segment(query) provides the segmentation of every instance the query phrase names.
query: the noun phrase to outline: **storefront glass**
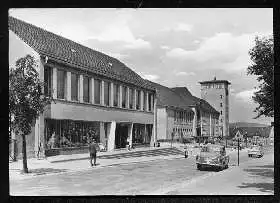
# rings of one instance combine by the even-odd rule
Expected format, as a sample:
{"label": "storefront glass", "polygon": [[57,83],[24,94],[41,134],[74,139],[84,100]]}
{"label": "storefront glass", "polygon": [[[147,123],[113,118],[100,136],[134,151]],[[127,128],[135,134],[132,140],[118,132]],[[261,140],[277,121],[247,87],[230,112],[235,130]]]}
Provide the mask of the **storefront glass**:
{"label": "storefront glass", "polygon": [[62,120],[46,119],[45,137],[46,141],[46,147],[47,149],[56,148],[79,147],[88,145],[89,139],[93,138],[98,142],[100,142],[100,123],[98,122],[73,121],[71,120]]}
{"label": "storefront glass", "polygon": [[150,143],[151,138],[152,134],[152,130],[151,125],[139,124],[135,123],[137,124],[133,124],[132,141],[132,143],[137,145],[138,144],[146,144]]}

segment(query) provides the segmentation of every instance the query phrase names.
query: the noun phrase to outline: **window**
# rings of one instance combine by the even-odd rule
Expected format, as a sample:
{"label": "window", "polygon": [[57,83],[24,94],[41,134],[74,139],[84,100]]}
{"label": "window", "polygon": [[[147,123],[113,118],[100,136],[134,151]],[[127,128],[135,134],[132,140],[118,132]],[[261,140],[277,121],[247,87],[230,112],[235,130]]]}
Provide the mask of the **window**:
{"label": "window", "polygon": [[153,95],[152,94],[148,94],[148,111],[152,111],[152,97]]}
{"label": "window", "polygon": [[127,87],[123,86],[122,89],[122,107],[125,108],[126,108],[126,103],[127,91]]}
{"label": "window", "polygon": [[223,112],[221,110],[220,112],[221,116]]}
{"label": "window", "polygon": [[132,109],[133,108],[134,98],[134,92],[132,88],[129,88],[129,108]]}
{"label": "window", "polygon": [[71,100],[77,101],[78,99],[78,75],[74,73],[71,73]]}
{"label": "window", "polygon": [[97,79],[95,79],[94,82],[94,100],[95,104],[100,104],[101,102],[100,97],[101,99],[101,81]]}
{"label": "window", "polygon": [[66,83],[66,72],[62,70],[57,70],[57,98],[61,99],[65,99],[65,95]]}
{"label": "window", "polygon": [[45,82],[44,90],[44,94],[47,96],[51,96],[52,92],[52,72],[50,67],[45,67],[44,70],[44,84]]}
{"label": "window", "polygon": [[140,104],[141,100],[140,102],[141,98],[140,90],[137,90],[136,95],[136,109],[138,109],[139,111],[140,107]]}
{"label": "window", "polygon": [[104,81],[104,105],[109,106],[110,92],[109,82]]}
{"label": "window", "polygon": [[70,120],[62,120],[46,119],[45,130],[46,128],[46,146],[48,149],[51,148],[59,148],[76,147],[87,146],[90,139],[93,138],[98,142],[100,141],[100,126],[99,122],[72,121]]}
{"label": "window", "polygon": [[223,120],[223,119],[221,119],[220,121],[222,124]]}
{"label": "window", "polygon": [[90,82],[90,78],[86,76],[84,76],[83,79],[83,101],[85,102],[89,102],[89,92],[90,88],[89,86]]}
{"label": "window", "polygon": [[221,100],[223,97],[223,95],[220,95]]}
{"label": "window", "polygon": [[148,111],[147,110],[146,108],[147,106],[147,96],[146,92],[142,92],[144,93],[144,110]]}
{"label": "window", "polygon": [[220,107],[224,106],[222,105],[224,104],[220,103]]}
{"label": "window", "polygon": [[113,96],[114,94],[113,102],[113,106],[117,107],[118,106],[119,92],[119,85],[117,84],[113,84]]}

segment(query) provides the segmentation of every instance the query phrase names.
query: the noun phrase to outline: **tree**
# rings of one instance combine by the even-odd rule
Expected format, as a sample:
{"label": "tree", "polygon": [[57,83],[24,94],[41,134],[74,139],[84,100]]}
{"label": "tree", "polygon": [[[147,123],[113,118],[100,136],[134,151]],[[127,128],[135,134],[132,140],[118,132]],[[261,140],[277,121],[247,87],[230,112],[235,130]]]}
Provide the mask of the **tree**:
{"label": "tree", "polygon": [[261,116],[270,117],[274,117],[274,82],[273,78],[274,68],[274,64],[273,37],[271,36],[264,37],[260,37],[256,36],[255,41],[255,45],[249,52],[252,63],[247,70],[247,74],[252,75],[258,76],[256,81],[260,82],[259,89],[258,91],[254,93],[253,100],[260,105],[253,111],[257,113],[257,116],[254,118],[259,118]]}
{"label": "tree", "polygon": [[26,135],[30,134],[34,122],[39,115],[44,112],[44,107],[51,102],[52,98],[44,95],[42,89],[44,87],[44,83],[40,81],[38,72],[35,70],[38,66],[33,56],[28,55],[25,57],[21,58],[16,61],[16,68],[9,68],[9,115],[11,118],[11,128],[14,132],[22,137],[22,145],[23,167],[23,172],[28,173],[27,163],[26,148]]}

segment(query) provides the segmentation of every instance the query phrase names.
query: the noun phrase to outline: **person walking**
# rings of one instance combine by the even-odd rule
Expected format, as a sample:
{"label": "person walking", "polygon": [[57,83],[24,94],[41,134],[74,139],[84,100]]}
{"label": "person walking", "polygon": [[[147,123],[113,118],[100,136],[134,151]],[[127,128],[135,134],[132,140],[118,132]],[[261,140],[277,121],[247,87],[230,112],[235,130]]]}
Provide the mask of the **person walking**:
{"label": "person walking", "polygon": [[94,159],[94,164],[96,167],[96,160],[97,150],[98,148],[96,143],[94,139],[92,139],[91,143],[89,145],[90,161],[91,166],[93,166],[92,160]]}
{"label": "person walking", "polygon": [[40,141],[38,148],[37,155],[37,159],[40,159],[41,158],[40,154],[41,156],[41,143]]}
{"label": "person walking", "polygon": [[188,149],[186,145],[184,148],[184,152],[185,158],[188,158]]}

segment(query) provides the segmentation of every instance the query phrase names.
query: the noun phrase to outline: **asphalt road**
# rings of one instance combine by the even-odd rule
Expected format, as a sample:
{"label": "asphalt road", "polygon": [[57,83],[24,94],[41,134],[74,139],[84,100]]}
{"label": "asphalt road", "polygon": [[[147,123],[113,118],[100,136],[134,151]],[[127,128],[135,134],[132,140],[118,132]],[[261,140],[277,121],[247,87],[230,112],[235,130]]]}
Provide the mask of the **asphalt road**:
{"label": "asphalt road", "polygon": [[[156,191],[174,191],[178,185],[187,183],[194,180],[216,173],[221,173],[223,172],[204,171],[200,171],[196,169],[195,159],[193,157],[185,159],[162,160],[132,164],[100,168],[93,168],[90,172],[89,170],[72,173],[52,175],[52,176],[40,176],[25,180],[16,180],[10,182],[10,195],[30,195],[34,196],[41,195],[54,195],[52,196],[61,195],[65,196],[69,195],[73,196],[80,195],[140,195],[152,194]],[[237,164],[237,158],[236,154],[231,154],[229,167]],[[247,153],[242,152],[240,159],[240,164],[248,161]]]}
{"label": "asphalt road", "polygon": [[158,192],[156,191],[153,193],[158,194],[181,195],[185,194],[194,195],[206,195],[204,194],[213,195],[274,195],[274,153],[272,148],[266,149],[265,154],[262,158],[247,158],[247,162],[243,155],[242,161],[239,166],[232,167],[218,174],[211,175],[200,178],[188,183],[178,184],[175,187],[167,189],[164,191]]}

